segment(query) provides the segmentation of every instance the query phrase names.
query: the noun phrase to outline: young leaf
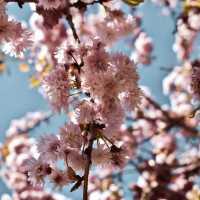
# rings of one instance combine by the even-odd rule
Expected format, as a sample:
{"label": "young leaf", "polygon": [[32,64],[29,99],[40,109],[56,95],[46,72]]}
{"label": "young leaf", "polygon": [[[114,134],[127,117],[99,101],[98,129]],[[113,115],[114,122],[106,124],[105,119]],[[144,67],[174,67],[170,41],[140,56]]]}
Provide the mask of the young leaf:
{"label": "young leaf", "polygon": [[200,0],[185,0],[184,3],[184,9],[186,13],[188,11],[192,8],[200,9]]}
{"label": "young leaf", "polygon": [[144,2],[144,0],[123,0],[125,3],[131,6],[135,6],[139,5],[139,4]]}

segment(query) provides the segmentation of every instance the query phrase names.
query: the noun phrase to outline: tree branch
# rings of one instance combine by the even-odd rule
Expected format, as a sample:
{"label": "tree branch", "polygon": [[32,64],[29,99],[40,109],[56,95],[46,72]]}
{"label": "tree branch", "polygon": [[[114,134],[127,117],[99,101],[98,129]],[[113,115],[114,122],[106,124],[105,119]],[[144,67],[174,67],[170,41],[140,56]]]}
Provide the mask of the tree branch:
{"label": "tree branch", "polygon": [[68,13],[66,14],[66,18],[72,31],[73,35],[74,39],[75,37],[75,40],[79,41],[77,42],[80,43],[80,40],[78,34],[77,34],[75,26],[73,22],[72,15]]}
{"label": "tree branch", "polygon": [[162,112],[163,116],[167,119],[163,121],[165,121],[168,125],[165,129],[166,130],[168,130],[172,128],[177,126],[178,127],[182,128],[195,135],[198,135],[198,130],[196,128],[192,127],[185,123],[184,118],[185,117],[174,117],[170,116],[169,112],[162,109],[162,107],[155,101],[151,98],[147,96],[145,96],[145,97],[154,108],[157,109]]}
{"label": "tree branch", "polygon": [[38,3],[38,0],[22,0],[24,1],[20,0],[3,0],[8,3],[10,2],[14,2],[19,4],[20,3],[24,3],[22,4],[27,3]]}
{"label": "tree branch", "polygon": [[83,200],[88,200],[88,180],[90,168],[92,163],[91,158],[92,154],[92,150],[94,141],[94,137],[92,135],[94,134],[91,134],[91,138],[89,139],[89,143],[87,149],[86,147],[84,154],[85,152],[87,160],[85,168],[84,176],[83,180],[84,178],[83,194]]}

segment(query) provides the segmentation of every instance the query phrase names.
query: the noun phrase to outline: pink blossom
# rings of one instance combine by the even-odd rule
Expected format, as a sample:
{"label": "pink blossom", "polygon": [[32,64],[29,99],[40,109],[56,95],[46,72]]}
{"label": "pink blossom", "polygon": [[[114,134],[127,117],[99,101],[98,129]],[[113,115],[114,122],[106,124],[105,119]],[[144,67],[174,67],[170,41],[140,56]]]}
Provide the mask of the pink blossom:
{"label": "pink blossom", "polygon": [[22,27],[21,24],[14,21],[8,21],[8,19],[4,17],[2,19],[0,15],[0,42],[4,42],[3,51],[6,53],[16,57],[22,57],[25,50],[31,46],[32,42],[31,37],[32,35],[28,29]]}
{"label": "pink blossom", "polygon": [[138,86],[138,83],[139,77],[136,70],[135,64],[130,60],[128,56],[121,54],[114,54],[112,57],[113,61],[112,62],[113,64],[116,69],[115,79],[117,82],[119,89],[118,93],[126,91],[128,96],[131,103],[127,104],[129,105],[131,104],[132,105],[132,109],[137,106],[140,102],[141,92]]}
{"label": "pink blossom", "polygon": [[177,21],[177,29],[176,38],[175,42],[173,46],[174,51],[177,52],[177,55],[180,60],[184,60],[188,59],[192,51],[193,45],[194,42],[197,36],[198,30],[198,26],[193,29],[190,27],[193,26],[195,23],[197,15],[194,19],[192,12],[190,12],[190,16],[184,15]]}
{"label": "pink blossom", "polygon": [[150,37],[148,37],[146,33],[142,32],[141,32],[137,39],[135,43],[136,50],[140,53],[143,54],[151,52],[153,48],[152,45],[152,41]]}
{"label": "pink blossom", "polygon": [[53,162],[57,160],[59,158],[60,154],[61,142],[56,135],[45,135],[43,136],[42,136],[37,144],[37,147],[38,151],[43,159],[47,161],[45,162],[53,161]]}
{"label": "pink blossom", "polygon": [[96,115],[95,111],[94,106],[91,102],[86,101],[82,101],[76,108],[72,116],[73,119],[72,119],[75,123],[80,124],[87,124],[93,122],[95,119],[95,113]]}
{"label": "pink blossom", "polygon": [[109,164],[110,162],[111,164],[111,154],[108,149],[102,148],[103,147],[99,147],[95,149],[93,149],[92,154],[92,161],[95,165],[100,166],[104,166]]}
{"label": "pink blossom", "polygon": [[141,32],[137,38],[135,42],[135,51],[133,52],[131,57],[138,63],[146,64],[150,64],[151,62],[151,56],[153,49],[153,44],[152,40],[146,33],[142,32]]}
{"label": "pink blossom", "polygon": [[28,32],[24,32],[23,35],[15,40],[11,40],[10,42],[6,42],[3,47],[3,51],[7,54],[9,54],[11,56],[18,57],[22,58],[24,55],[25,50],[26,50],[31,46],[32,42],[31,37],[31,33],[27,31]]}
{"label": "pink blossom", "polygon": [[45,78],[43,82],[42,87],[44,90],[45,94],[51,105],[54,111],[61,112],[62,108],[63,109],[66,111],[67,111],[68,105],[69,91],[68,74],[64,67],[58,67],[49,73]]}
{"label": "pink blossom", "polygon": [[77,125],[72,123],[68,123],[70,124],[67,124],[63,127],[61,128],[60,133],[61,141],[62,145],[65,145],[63,146],[73,148],[80,149],[83,143],[83,139],[81,133],[80,127]]}
{"label": "pink blossom", "polygon": [[110,151],[112,158],[111,158],[113,166],[117,166],[118,167],[123,168],[127,162],[128,161],[126,153],[121,146],[120,148],[119,148],[113,145],[111,148],[111,151]]}
{"label": "pink blossom", "polygon": [[[100,40],[107,44],[111,44],[121,37],[125,36],[131,33],[132,32],[136,31],[137,28],[138,30],[138,26],[139,26],[137,17],[135,18],[130,15],[126,16],[124,14],[121,10],[117,9],[111,11],[104,16],[95,16],[97,17],[96,21],[94,18],[90,21],[94,21],[94,36],[97,36],[102,39]],[[104,20],[102,20],[100,21],[99,18]],[[114,21],[113,19],[114,17]]]}
{"label": "pink blossom", "polygon": [[[100,65],[106,67],[99,71],[94,69],[94,66],[100,62],[96,60],[94,63],[94,58],[87,60],[87,65],[83,67],[83,70],[81,75],[81,79],[82,83],[81,85],[83,90],[90,93],[92,97],[93,97],[101,101],[105,101],[102,99],[107,99],[107,97],[112,98],[118,98],[118,95],[124,90],[134,95],[132,95],[133,100],[129,98],[133,104],[132,107],[133,109],[138,104],[140,100],[140,96],[141,92],[138,86],[138,75],[136,71],[134,63],[126,56],[122,54],[118,53],[112,55],[108,54],[101,50],[103,47],[96,48],[94,45],[95,51],[99,51],[99,53],[104,52],[103,54],[104,56],[100,58],[105,60],[103,62],[101,59]],[[93,69],[87,68],[91,65]]]}
{"label": "pink blossom", "polygon": [[173,151],[175,149],[176,145],[175,140],[171,135],[167,134],[163,134],[165,133],[155,136],[152,140],[152,143],[157,150],[168,149],[169,151]]}
{"label": "pink blossom", "polygon": [[52,9],[57,9],[63,7],[67,6],[66,5],[66,1],[64,0],[39,0],[39,6],[40,6],[47,10]]}
{"label": "pink blossom", "polygon": [[137,87],[137,82],[139,78],[138,73],[137,75],[136,67],[133,61],[131,61],[129,57],[126,55],[121,54],[123,53],[117,53],[112,55],[112,61],[113,67],[116,71],[115,78],[118,80],[116,81],[120,81],[119,85],[121,90],[125,89],[124,90],[128,89],[129,90],[130,88]]}
{"label": "pink blossom", "polygon": [[3,173],[2,175],[8,179],[9,179],[8,185],[15,189],[16,190],[24,190],[26,188],[27,184],[27,178],[25,174],[21,174],[20,172],[16,172],[16,171],[10,169],[10,170]]}
{"label": "pink blossom", "polygon": [[48,164],[44,163],[44,159],[43,161],[40,157],[37,161],[35,158],[30,158],[32,159],[28,159],[26,163],[26,168],[28,172],[29,181],[34,185],[43,185],[44,178],[45,176],[50,174],[51,173],[51,169]]}
{"label": "pink blossom", "polygon": [[67,161],[68,165],[74,169],[75,170],[81,170],[83,171],[85,167],[86,161],[86,159],[77,151],[70,151],[67,157]]}
{"label": "pink blossom", "polygon": [[[112,79],[112,75],[111,74],[106,72],[104,73],[99,73],[93,74],[89,72],[91,71],[85,71],[83,67],[83,71],[81,75],[81,87],[84,92],[86,92],[90,93],[93,98],[102,100],[101,99],[105,96],[108,95],[112,95],[116,94],[117,86],[114,79]],[[110,93],[107,93],[107,89],[108,89]]]}
{"label": "pink blossom", "polygon": [[192,29],[197,30],[195,31],[200,31],[200,22],[199,24],[200,18],[200,13],[196,12],[192,10],[189,12],[189,14],[188,23]]}
{"label": "pink blossom", "polygon": [[61,45],[56,49],[55,53],[55,57],[58,63],[61,64],[72,64],[76,61],[74,60],[78,61],[76,62],[80,61],[78,49],[78,45],[74,42],[71,42],[71,43],[67,40],[63,40],[65,41],[62,41]]}
{"label": "pink blossom", "polygon": [[135,42],[135,51],[132,53],[131,58],[137,63],[141,63],[145,65],[151,64],[152,57],[153,45],[152,39],[145,33],[143,32],[141,32],[137,38]]}
{"label": "pink blossom", "polygon": [[96,73],[98,73],[102,71],[106,71],[107,70],[109,66],[110,58],[109,54],[105,51],[104,46],[98,39],[94,41],[93,47],[89,53],[85,58],[84,61],[85,64],[84,71],[90,71],[91,74]]}
{"label": "pink blossom", "polygon": [[[30,200],[31,199],[43,200],[47,199],[58,200],[65,200],[64,196],[60,195],[57,193],[50,193],[46,191],[42,188],[44,175],[45,176],[51,175],[51,169],[49,165],[40,158],[37,160],[31,156],[36,155],[34,139],[29,137],[27,133],[29,130],[35,127],[41,122],[46,120],[50,116],[46,113],[38,112],[32,113],[26,113],[28,114],[20,119],[13,120],[6,134],[6,141],[4,145],[6,147],[8,144],[9,154],[5,159],[1,161],[1,165],[5,166],[1,172],[3,180],[6,184],[12,191],[12,200],[26,199]],[[2,146],[0,148],[0,153],[2,158]],[[40,165],[41,162],[41,168],[39,167]]]}
{"label": "pink blossom", "polygon": [[70,183],[70,181],[66,172],[64,171],[59,170],[55,169],[53,169],[49,177],[50,181],[53,182],[54,185],[60,189],[61,189],[65,186]]}
{"label": "pink blossom", "polygon": [[106,126],[104,130],[103,131],[105,134],[107,136],[111,138],[112,138],[113,135],[115,135],[116,131],[119,129],[123,122],[125,114],[123,109],[118,100],[117,100],[113,98],[108,98],[105,100],[104,98],[104,103],[100,105],[99,104],[98,110],[99,114],[98,115],[99,117]]}

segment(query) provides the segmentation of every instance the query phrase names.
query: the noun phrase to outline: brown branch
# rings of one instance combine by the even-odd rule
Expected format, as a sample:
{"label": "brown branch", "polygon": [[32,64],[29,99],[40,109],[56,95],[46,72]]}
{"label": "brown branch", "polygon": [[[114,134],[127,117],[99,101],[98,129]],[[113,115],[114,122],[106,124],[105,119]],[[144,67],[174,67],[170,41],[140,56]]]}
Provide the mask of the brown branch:
{"label": "brown branch", "polygon": [[144,96],[149,103],[156,109],[161,111],[163,115],[167,118],[170,118],[169,113],[167,111],[163,110],[161,106],[158,104],[160,103],[158,103],[151,98],[147,96]]}
{"label": "brown branch", "polygon": [[178,127],[182,128],[186,130],[194,135],[198,135],[199,133],[197,129],[193,127],[192,127],[185,123],[185,118],[184,116],[178,117],[174,117],[170,116],[169,112],[162,109],[162,107],[155,101],[151,98],[147,96],[145,96],[145,97],[154,108],[157,109],[162,112],[163,116],[167,119],[162,121],[164,121],[164,122],[168,124],[168,125],[165,129],[165,130],[169,130],[174,127]]}
{"label": "brown branch", "polygon": [[80,0],[76,2],[70,5],[70,6],[75,7],[79,9],[85,9],[88,7],[86,6],[93,5],[99,3],[100,4],[104,4],[102,3],[108,1],[106,0],[95,0],[91,2],[89,2],[87,3]]}
{"label": "brown branch", "polygon": [[[70,7],[77,7],[75,8],[82,9],[87,7],[87,6],[99,3],[102,4],[104,2],[106,2],[106,0],[97,0],[87,3],[80,0],[75,3],[71,4],[70,3]],[[27,3],[38,3],[38,0],[3,0],[8,3],[10,2],[17,3],[24,3],[22,4]]]}
{"label": "brown branch", "polygon": [[84,152],[86,155],[87,162],[86,163],[84,175],[83,180],[84,180],[83,193],[83,200],[88,200],[88,181],[90,169],[92,162],[91,158],[92,154],[92,150],[95,137],[94,139],[93,134],[92,132],[89,140],[89,143],[87,148],[86,148]]}
{"label": "brown branch", "polygon": [[22,0],[24,1],[20,0],[3,0],[8,3],[10,2],[19,3],[17,4],[22,3],[24,4],[25,3],[38,3],[38,0]]}
{"label": "brown branch", "polygon": [[77,42],[80,43],[80,40],[78,34],[77,34],[75,26],[73,22],[72,15],[68,13],[66,14],[66,18],[72,31],[73,35],[74,39],[75,37],[75,40],[79,41]]}
{"label": "brown branch", "polygon": [[[83,9],[87,9],[88,4],[89,5],[92,5],[98,3],[103,4],[104,1],[106,2],[106,0],[99,0],[95,0],[89,3],[86,3],[80,0],[73,4],[70,4],[69,7],[75,7],[81,10]],[[69,12],[65,13],[66,17],[66,18],[72,31],[73,35],[74,39],[77,40],[79,44],[80,42],[80,40],[78,35],[74,24],[73,21],[72,15]],[[18,3],[19,7],[22,8],[25,2],[26,3],[38,3],[38,0],[5,0],[5,2],[10,3],[8,2],[13,2]],[[68,8],[67,11],[69,11]],[[82,63],[81,64],[82,66]]]}

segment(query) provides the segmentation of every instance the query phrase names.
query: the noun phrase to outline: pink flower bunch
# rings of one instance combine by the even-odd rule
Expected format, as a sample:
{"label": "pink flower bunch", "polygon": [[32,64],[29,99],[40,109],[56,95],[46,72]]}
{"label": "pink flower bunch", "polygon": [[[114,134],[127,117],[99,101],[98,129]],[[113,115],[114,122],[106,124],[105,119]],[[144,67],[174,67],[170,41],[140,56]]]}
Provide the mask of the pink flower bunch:
{"label": "pink flower bunch", "polygon": [[44,93],[51,105],[54,111],[61,112],[62,109],[66,111],[67,111],[68,107],[69,89],[70,87],[68,81],[68,73],[64,67],[58,67],[52,71],[44,78],[42,86]]}
{"label": "pink flower bunch", "polygon": [[193,109],[192,100],[193,98],[191,88],[191,78],[192,72],[191,63],[187,62],[186,62],[184,66],[180,66],[174,67],[173,71],[163,80],[163,90],[165,95],[169,95],[171,102],[171,107],[173,111],[175,111],[181,115],[187,115],[189,116]]}
{"label": "pink flower bunch", "polygon": [[[35,174],[37,170],[37,180],[39,180],[39,174],[38,176],[39,169],[33,165],[34,161],[32,157],[33,155],[36,156],[36,153],[34,149],[34,145],[35,141],[33,138],[29,138],[27,132],[31,129],[35,127],[40,123],[46,119],[46,113],[38,112],[33,112],[35,113],[30,113],[26,116],[11,123],[6,135],[6,140],[4,144],[1,144],[0,150],[1,162],[1,169],[1,173],[2,179],[12,191],[12,196],[5,194],[1,196],[1,200],[6,199],[18,200],[31,199],[44,200],[48,199],[57,200],[68,200],[64,196],[55,193],[53,194],[46,191],[38,186],[34,186],[30,184],[30,179],[27,179],[27,170],[26,172],[27,164],[28,159],[30,164],[33,168],[34,166]],[[16,129],[16,127],[21,127],[22,121],[26,119],[27,125],[26,130],[20,128]],[[10,134],[11,130],[15,130],[15,133]],[[36,180],[36,176],[35,179],[31,179],[32,181]]]}
{"label": "pink flower bunch", "polygon": [[3,49],[5,53],[6,53],[12,56],[18,57],[22,57],[25,50],[30,47],[32,43],[31,36],[31,32],[26,28],[22,27],[21,23],[19,23],[13,20],[9,19],[5,11],[5,3],[1,2],[0,5],[0,41],[1,45],[3,42],[4,46]]}
{"label": "pink flower bunch", "polygon": [[[109,132],[115,132],[123,122],[126,110],[132,110],[137,107],[140,101],[141,92],[138,86],[138,76],[133,62],[125,55],[118,53],[110,54],[105,49],[105,45],[96,38],[93,42],[92,46],[86,46],[81,48],[81,51],[77,52],[76,48],[71,50],[66,48],[62,49],[61,46],[59,51],[68,52],[68,57],[64,56],[66,58],[71,57],[71,60],[63,66],[59,66],[47,75],[44,80],[42,86],[43,89],[55,111],[67,110],[68,106],[68,101],[70,94],[70,89],[74,87],[74,86],[82,92],[90,96],[97,107],[99,113],[98,116],[102,123],[106,124],[106,130]],[[79,70],[79,66],[81,55],[83,59],[83,65]],[[61,58],[63,60],[59,53],[56,54],[57,59]],[[70,64],[73,60],[74,64]]]}
{"label": "pink flower bunch", "polygon": [[[30,180],[35,184],[43,184],[45,176],[56,185],[55,186],[62,187],[71,183],[74,185],[71,190],[77,189],[89,174],[84,175],[87,170],[86,168],[92,164],[99,166],[109,166],[121,168],[127,164],[129,157],[134,155],[133,149],[135,142],[134,138],[127,132],[120,129],[125,119],[127,111],[132,111],[139,105],[140,101],[141,92],[138,86],[138,75],[136,71],[136,67],[129,57],[120,53],[110,53],[106,48],[105,42],[109,39],[109,43],[116,40],[120,37],[131,33],[136,34],[140,24],[137,20],[126,16],[122,11],[109,9],[103,22],[108,25],[108,30],[111,29],[113,36],[107,37],[102,41],[98,38],[92,39],[96,34],[104,31],[103,27],[98,27],[99,22],[90,26],[92,31],[84,32],[84,27],[86,23],[80,24],[76,21],[72,24],[76,29],[76,34],[74,31],[64,27],[62,22],[55,21],[56,25],[50,30],[46,32],[46,26],[48,15],[50,22],[53,15],[54,10],[50,9],[44,10],[37,8],[38,13],[43,16],[43,20],[36,16],[31,22],[33,28],[36,34],[40,31],[40,40],[34,44],[36,50],[40,48],[39,54],[46,51],[50,53],[50,64],[55,63],[58,67],[54,67],[46,74],[42,83],[42,91],[52,106],[53,110],[59,112],[62,110],[69,111],[70,105],[75,110],[70,113],[70,120],[66,125],[61,128],[58,135],[48,135],[44,136],[38,141],[37,148],[39,155],[38,159],[33,159],[28,162],[28,168]],[[76,102],[71,104],[69,100],[69,95],[73,98],[76,93],[75,88],[79,94]],[[64,161],[65,165],[64,169],[57,168],[55,165],[60,159]],[[43,76],[43,66],[39,66],[42,70],[36,70]],[[70,11],[74,13],[74,18],[80,16],[74,11]],[[60,16],[56,15],[52,18],[57,20]],[[76,40],[76,39],[78,33],[80,41]],[[36,57],[39,51],[36,51]],[[82,30],[84,34],[80,34]]]}
{"label": "pink flower bunch", "polygon": [[151,56],[153,49],[153,44],[152,40],[146,33],[142,32],[141,32],[137,38],[135,42],[135,52],[133,52],[131,57],[138,63],[141,63],[146,65],[151,64],[152,56]]}
{"label": "pink flower bunch", "polygon": [[50,117],[51,116],[50,113],[41,112],[37,111],[39,112],[30,112],[26,114],[23,118],[17,119],[13,119],[10,124],[10,127],[7,129],[6,134],[9,137],[11,137],[17,134],[18,132],[25,133],[30,132],[28,131],[34,128],[34,127],[38,125],[43,121],[47,121]]}
{"label": "pink flower bunch", "polygon": [[[7,27],[8,25],[10,29],[11,28],[10,36],[7,36],[10,38],[5,38],[6,42],[4,43],[3,50],[5,53],[10,55],[11,56],[23,58],[25,50],[31,46],[32,45],[32,41],[31,36],[32,36],[31,32],[27,29],[26,28],[22,28],[21,24],[11,21],[12,22],[8,22]],[[10,30],[6,30],[7,33]],[[7,34],[6,32],[5,34]],[[5,37],[4,35],[3,37]]]}
{"label": "pink flower bunch", "polygon": [[[104,15],[106,16],[91,16],[92,20],[88,22],[86,22],[84,29],[88,30],[87,29],[88,26],[91,26],[91,31],[93,35],[98,37],[101,38],[101,41],[107,44],[111,44],[113,43],[120,38],[126,36],[130,34],[136,34],[138,29],[140,29],[140,21],[139,17],[135,16],[134,17],[130,15],[126,16],[121,10],[111,10]],[[103,19],[98,19],[101,17]]]}
{"label": "pink flower bunch", "polygon": [[[34,63],[36,59],[37,61],[39,56],[40,58],[40,54],[41,52],[37,50],[40,49],[44,55],[43,51],[45,51],[45,56],[48,56],[48,61],[50,65],[51,63],[55,64],[56,62],[55,56],[56,48],[59,49],[59,46],[64,46],[65,42],[63,41],[67,38],[67,34],[66,29],[64,25],[64,23],[60,22],[60,23],[54,26],[50,29],[46,29],[43,23],[44,21],[43,17],[37,13],[35,13],[31,16],[30,23],[32,30],[33,28],[34,43],[34,47],[35,51],[30,52],[34,54],[35,54],[33,59]],[[47,54],[46,52],[48,52],[48,55]],[[60,53],[59,54],[61,57]]]}
{"label": "pink flower bunch", "polygon": [[191,28],[197,31],[200,31],[200,26],[199,22],[200,18],[200,12],[197,10],[191,10],[188,14],[188,18],[189,16],[188,21],[188,22]]}
{"label": "pink flower bunch", "polygon": [[81,82],[81,87],[85,92],[90,93],[91,97],[98,103],[102,103],[103,104],[111,99],[117,103],[120,99],[120,94],[125,93],[125,95],[122,95],[122,99],[126,99],[127,106],[131,104],[133,106],[132,109],[138,105],[140,97],[140,91],[137,85],[138,77],[134,64],[129,58],[128,56],[118,53],[114,54],[110,54],[106,52],[103,44],[97,40],[95,40],[91,49],[85,57],[84,60],[85,65],[82,69],[80,78],[82,83]]}
{"label": "pink flower bunch", "polygon": [[75,42],[71,42],[73,44],[71,44],[70,45],[70,41],[66,40],[63,40],[61,44],[58,47],[55,53],[55,59],[57,60],[58,64],[69,64],[67,65],[73,64],[76,60],[76,62],[80,63],[80,55],[81,53],[79,49],[79,45]]}
{"label": "pink flower bunch", "polygon": [[175,42],[173,48],[175,52],[176,52],[179,59],[183,61],[187,60],[192,52],[193,48],[193,44],[197,36],[200,29],[199,24],[199,11],[195,9],[191,9],[187,14],[183,14],[179,19],[177,22],[177,30]]}
{"label": "pink flower bunch", "polygon": [[61,0],[39,0],[38,6],[44,7],[43,8],[48,10],[51,9],[56,9],[65,7],[68,2],[69,1]]}
{"label": "pink flower bunch", "polygon": [[[37,150],[39,154],[38,159],[33,158],[27,162],[27,166],[29,179],[33,184],[40,185],[44,183],[44,178],[47,177],[58,187],[62,187],[69,184],[74,184],[74,186],[83,181],[83,175],[81,175],[84,171],[88,161],[88,151],[89,145],[94,144],[93,148],[91,151],[90,157],[92,164],[102,167],[110,166],[116,168],[121,168],[125,166],[128,161],[128,159],[134,155],[135,140],[128,131],[124,130],[119,131],[116,133],[112,132],[113,136],[107,134],[106,124],[105,126],[102,122],[102,118],[99,117],[99,113],[95,108],[96,106],[94,102],[89,102],[85,100],[78,105],[70,117],[71,121],[61,128],[58,136],[54,135],[43,135],[37,144]],[[56,163],[61,160],[64,160],[65,166],[62,170],[56,167]]]}
{"label": "pink flower bunch", "polygon": [[[176,66],[169,75],[164,78],[163,83],[163,88],[164,94],[169,96],[170,100],[171,108],[172,112],[171,115],[173,116],[177,116],[185,118],[185,122],[189,125],[194,127],[198,125],[199,121],[199,118],[197,117],[198,113],[198,98],[199,100],[198,85],[199,81],[198,74],[198,60],[196,60],[189,62],[184,62],[186,63],[182,66]],[[182,129],[182,134],[185,135],[192,134],[187,131],[183,130]],[[192,117],[196,116],[196,118]]]}

